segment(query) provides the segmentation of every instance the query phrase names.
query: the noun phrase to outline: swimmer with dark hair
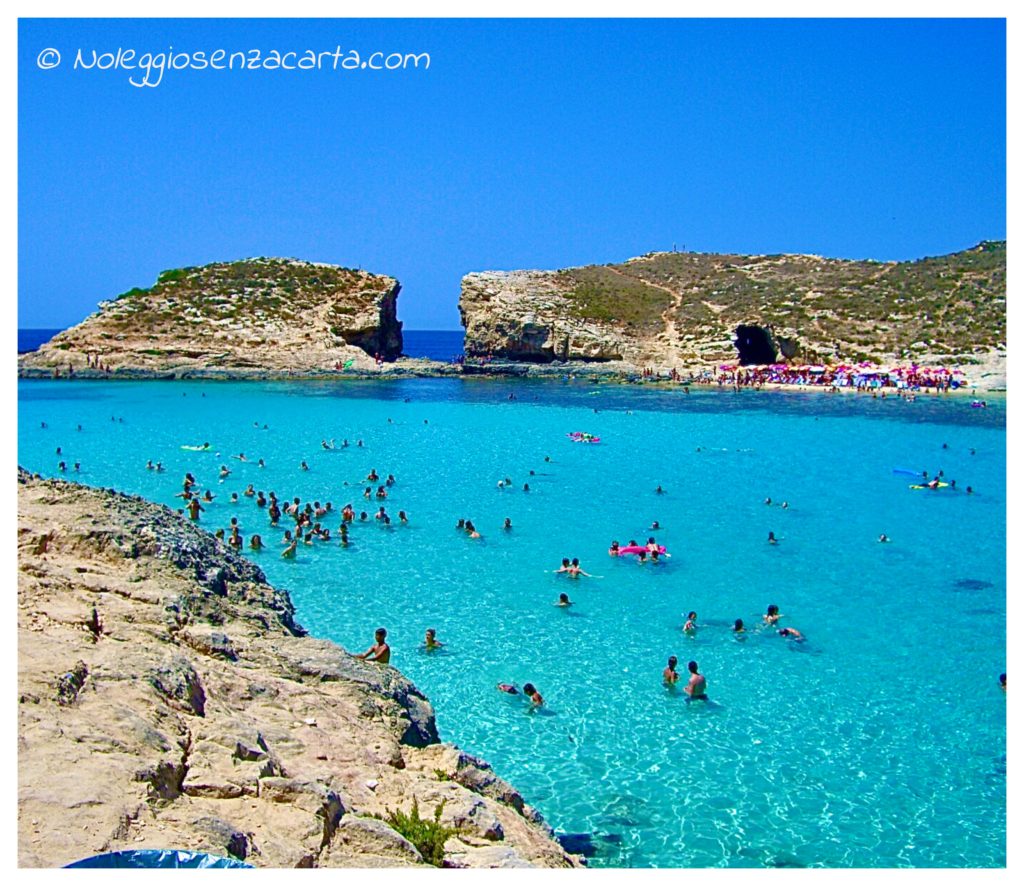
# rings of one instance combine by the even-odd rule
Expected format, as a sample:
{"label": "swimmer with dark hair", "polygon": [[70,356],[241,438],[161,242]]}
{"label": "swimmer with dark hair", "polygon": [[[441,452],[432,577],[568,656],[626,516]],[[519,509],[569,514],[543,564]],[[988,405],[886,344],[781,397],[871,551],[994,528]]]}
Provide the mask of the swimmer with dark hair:
{"label": "swimmer with dark hair", "polygon": [[427,651],[441,648],[445,645],[436,639],[436,633],[435,629],[431,628],[426,630],[425,637],[424,647]]}
{"label": "swimmer with dark hair", "polygon": [[515,684],[509,683],[498,683],[497,686],[498,690],[504,692],[508,694],[514,695],[520,693]]}
{"label": "swimmer with dark hair", "polygon": [[784,638],[791,639],[797,642],[801,642],[805,639],[802,633],[795,629],[790,627],[786,627],[779,630],[778,634]]}
{"label": "swimmer with dark hair", "polygon": [[579,576],[592,577],[591,574],[585,572],[580,565],[578,558],[573,558],[568,570],[569,577],[578,578]]}
{"label": "swimmer with dark hair", "polygon": [[695,634],[697,629],[697,613],[694,611],[690,611],[687,616],[687,620],[683,628],[684,632],[691,635]]}
{"label": "swimmer with dark hair", "polygon": [[680,676],[676,669],[677,663],[677,657],[673,655],[668,658],[667,665],[662,674],[664,683],[667,685],[672,686],[676,684]]}
{"label": "swimmer with dark hair", "polygon": [[390,646],[386,643],[387,630],[382,627],[375,630],[374,643],[366,652],[353,656],[356,658],[385,664],[389,663],[391,651]]}
{"label": "swimmer with dark hair", "polygon": [[573,605],[572,601],[571,601],[566,593],[560,593],[558,602],[553,605],[560,607],[568,607]]}
{"label": "swimmer with dark hair", "polygon": [[530,700],[532,705],[538,707],[544,705],[544,699],[532,683],[524,683],[523,692]]}
{"label": "swimmer with dark hair", "polygon": [[613,540],[610,545],[608,552],[609,556],[619,556],[619,543],[617,540]]}
{"label": "swimmer with dark hair", "polygon": [[733,633],[744,633],[746,630],[742,619],[736,619],[734,623]]}
{"label": "swimmer with dark hair", "polygon": [[691,700],[698,700],[707,701],[708,697],[706,693],[706,679],[703,675],[699,673],[698,666],[694,660],[688,663],[688,669],[691,675],[687,684],[684,688],[684,690]]}
{"label": "swimmer with dark hair", "polygon": [[779,612],[779,607],[774,604],[770,604],[767,608],[766,613],[763,617],[764,624],[775,625],[782,616]]}

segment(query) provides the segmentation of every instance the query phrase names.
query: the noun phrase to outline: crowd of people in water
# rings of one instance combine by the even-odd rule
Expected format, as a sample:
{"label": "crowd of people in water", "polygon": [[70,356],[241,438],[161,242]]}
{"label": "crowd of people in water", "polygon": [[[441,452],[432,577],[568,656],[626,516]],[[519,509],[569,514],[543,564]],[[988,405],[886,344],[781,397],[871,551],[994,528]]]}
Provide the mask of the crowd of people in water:
{"label": "crowd of people in water", "polygon": [[[303,501],[302,496],[278,496],[274,490],[263,491],[252,481],[240,492],[214,493],[209,486],[202,490],[194,473],[186,470],[176,497],[183,500],[178,512],[198,524],[207,506],[223,495],[231,506],[247,500],[266,514],[269,530],[282,531],[280,557],[295,560],[300,545],[307,546],[336,542],[342,547],[349,547],[352,528],[360,524],[376,525],[387,530],[408,525],[410,521],[406,510],[398,510],[393,521],[385,503],[398,481],[393,473],[384,474],[373,467],[365,477],[361,496],[366,504],[359,512],[351,500],[337,511],[331,501]],[[639,565],[664,565],[671,555],[651,534],[642,544],[631,538],[626,546],[612,540],[606,553],[614,558],[634,557]],[[250,533],[247,543],[237,516],[231,516],[227,527],[216,528],[213,535],[235,550],[261,551],[269,547],[260,533]],[[805,635],[795,627],[778,625],[783,616],[776,604],[769,604],[755,631],[772,631],[783,639],[795,643],[805,643]],[[683,690],[688,701],[708,701],[707,679],[695,661],[689,661]],[[385,627],[376,630],[373,644],[356,658],[388,665],[392,656]],[[521,689],[511,682],[497,684],[501,692],[525,697],[533,709],[544,705],[544,698],[532,683],[525,683]],[[943,469],[930,476],[925,470],[912,488],[957,490],[956,480],[946,479]],[[585,571],[578,557],[564,557],[553,573],[572,579],[601,577]],[[679,683],[678,657],[671,655],[662,673],[663,684],[672,689]],[[459,517],[455,529],[472,540],[483,537],[472,519]],[[682,628],[683,635],[692,638],[702,629],[695,611],[689,611]],[[444,647],[433,628],[427,629],[421,649],[429,653]],[[244,452],[230,455],[229,460],[252,465],[258,470],[267,467],[263,458],[250,459]],[[322,450],[348,449],[351,445],[347,437],[339,444],[333,439],[320,441]],[[736,618],[730,632],[741,640],[749,631],[742,618]],[[553,606],[565,608],[575,605],[567,593],[561,592]],[[216,471],[221,484],[234,473],[225,462]],[[56,447],[59,472],[68,470],[62,446]],[[166,471],[162,462],[149,459],[145,469],[159,473]],[[210,442],[181,448],[199,452],[212,451]],[[514,484],[509,476],[497,482],[498,489],[511,489]],[[776,545],[783,540],[769,530],[767,544]],[[503,532],[512,532],[511,518],[504,517]],[[893,540],[883,532],[877,540],[885,544]],[[667,492],[660,484],[652,491],[659,496]],[[654,532],[662,528],[656,519],[649,528]],[[299,470],[310,470],[306,460],[300,461]],[[778,503],[782,510],[789,510],[788,500]],[[1006,676],[1000,675],[1000,685],[1005,692]],[[364,448],[363,439],[358,439],[354,448]],[[523,482],[523,492],[530,492],[529,482]],[[74,462],[74,471],[80,471],[80,462]],[[972,486],[966,486],[966,494],[973,494]],[[334,533],[328,524],[338,522]],[[763,504],[774,505],[771,496]]]}

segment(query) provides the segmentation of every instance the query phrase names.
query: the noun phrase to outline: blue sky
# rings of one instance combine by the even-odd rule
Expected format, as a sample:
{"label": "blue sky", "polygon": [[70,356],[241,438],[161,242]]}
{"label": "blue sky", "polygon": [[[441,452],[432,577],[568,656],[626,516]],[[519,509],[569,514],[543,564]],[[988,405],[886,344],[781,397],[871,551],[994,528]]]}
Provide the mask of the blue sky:
{"label": "blue sky", "polygon": [[[1006,29],[1002,20],[21,20],[19,30],[19,327],[56,327],[81,321],[104,298],[153,282],[162,269],[256,255],[288,256],[360,267],[395,276],[404,284],[398,310],[408,329],[456,329],[460,277],[475,270],[554,267],[614,261],[665,248],[753,253],[808,252],[840,257],[904,259],[955,251],[985,239],[1003,239],[1006,227]],[[429,71],[168,71],[157,88],[135,88],[127,71],[72,70],[76,50],[159,52],[228,50],[330,51],[429,52]],[[46,47],[61,52],[61,66],[43,71],[36,61]]]}

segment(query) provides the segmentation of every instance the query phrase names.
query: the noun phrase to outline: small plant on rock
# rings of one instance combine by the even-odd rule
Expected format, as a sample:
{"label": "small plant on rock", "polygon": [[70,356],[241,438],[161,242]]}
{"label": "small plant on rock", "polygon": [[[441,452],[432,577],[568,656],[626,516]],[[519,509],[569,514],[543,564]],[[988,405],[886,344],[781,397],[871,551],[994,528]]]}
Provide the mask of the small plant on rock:
{"label": "small plant on rock", "polygon": [[385,821],[417,848],[424,860],[437,867],[442,867],[444,859],[444,845],[448,838],[458,833],[459,829],[441,824],[440,819],[445,803],[444,799],[435,807],[433,819],[424,819],[420,817],[417,799],[414,798],[410,813],[406,813],[401,810],[387,810],[387,817],[375,816]]}

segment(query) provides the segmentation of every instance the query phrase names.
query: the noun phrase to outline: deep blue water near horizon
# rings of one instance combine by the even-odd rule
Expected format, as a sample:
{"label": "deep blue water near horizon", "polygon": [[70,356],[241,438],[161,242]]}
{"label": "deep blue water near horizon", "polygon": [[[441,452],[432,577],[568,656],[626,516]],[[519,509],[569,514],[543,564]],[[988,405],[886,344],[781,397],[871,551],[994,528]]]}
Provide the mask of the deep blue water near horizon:
{"label": "deep blue water near horizon", "polygon": [[[237,516],[247,537],[259,531],[270,548],[250,555],[274,584],[289,589],[304,627],[355,652],[368,648],[377,625],[388,626],[394,663],[432,699],[442,738],[489,760],[560,833],[590,833],[601,866],[996,867],[1006,865],[1006,701],[995,680],[1006,667],[1005,400],[977,410],[963,397],[882,400],[817,392],[683,391],[575,382],[418,379],[303,383],[21,381],[19,385],[19,462],[42,475],[58,476],[56,446],[82,470],[66,478],[127,491],[175,507],[186,469],[218,496],[199,524],[212,531]],[[333,533],[346,501],[372,515],[378,506],[361,495],[369,469],[398,478],[385,507],[410,513],[408,527],[355,524],[348,550],[334,542],[301,547],[295,562],[280,560],[280,535],[250,498],[227,502],[247,486],[334,503]],[[659,679],[668,655],[698,660],[712,702],[688,702]],[[653,533],[673,557],[657,567],[606,555],[609,540],[643,540]],[[808,638],[798,645],[757,627],[768,602]],[[547,701],[539,713],[494,688],[498,681],[535,682]],[[957,490],[911,491],[912,476],[894,471],[940,470],[957,481]],[[594,577],[575,580],[549,572],[574,555]],[[471,541],[453,528],[459,517],[473,518],[484,537]],[[433,655],[419,649],[428,626],[448,645]],[[575,444],[564,435],[577,429],[601,435],[597,445]],[[680,630],[691,608],[701,626],[693,638]],[[325,452],[319,441],[346,437],[352,447]],[[220,455],[181,450],[209,439]],[[729,630],[736,617],[754,629],[740,639]],[[567,610],[552,605],[563,590],[576,604]],[[146,459],[164,462],[165,474],[145,470]],[[222,462],[233,474],[218,482]]]}
{"label": "deep blue water near horizon", "polygon": [[[449,361],[463,354],[464,332],[460,330],[403,330],[403,352],[410,357],[424,357],[441,361]],[[23,354],[35,350],[55,336],[62,329],[47,329],[25,328],[18,330],[18,353]]]}

